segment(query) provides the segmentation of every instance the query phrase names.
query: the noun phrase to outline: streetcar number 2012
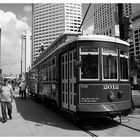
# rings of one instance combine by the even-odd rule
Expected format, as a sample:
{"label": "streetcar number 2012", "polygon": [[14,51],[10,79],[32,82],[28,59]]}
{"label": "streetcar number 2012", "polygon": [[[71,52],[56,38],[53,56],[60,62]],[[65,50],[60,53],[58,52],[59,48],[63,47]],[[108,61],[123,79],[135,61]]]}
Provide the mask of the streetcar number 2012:
{"label": "streetcar number 2012", "polygon": [[103,87],[103,89],[119,89],[119,85],[115,84],[104,84]]}

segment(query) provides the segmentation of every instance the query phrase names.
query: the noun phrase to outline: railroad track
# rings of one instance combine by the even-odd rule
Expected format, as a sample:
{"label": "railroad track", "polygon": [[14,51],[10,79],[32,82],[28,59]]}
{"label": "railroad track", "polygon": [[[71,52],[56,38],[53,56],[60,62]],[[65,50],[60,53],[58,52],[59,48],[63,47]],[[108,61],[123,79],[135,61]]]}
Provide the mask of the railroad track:
{"label": "railroad track", "polygon": [[92,137],[99,137],[97,135],[91,132],[83,126],[79,124],[76,124],[76,126],[80,129],[85,132]]}
{"label": "railroad track", "polygon": [[[140,129],[138,129],[123,123],[118,121],[117,119],[116,122],[117,123],[120,125],[128,128],[134,130],[138,132],[140,132]],[[127,116],[129,117],[124,117],[123,116],[122,121],[126,121],[124,122],[126,123],[130,121],[129,118],[131,118],[140,119],[140,117]]]}
{"label": "railroad track", "polygon": [[[140,129],[139,129],[134,126],[130,126],[132,125],[128,123],[132,120],[129,119],[132,118],[140,119],[140,116],[139,118],[137,117],[129,116],[131,117],[124,117],[123,116],[122,121],[121,123],[119,119],[115,120],[113,119],[109,119],[105,120],[105,121],[102,125],[102,122],[100,125],[100,120],[97,125],[95,121],[95,123],[90,123],[92,124],[89,123],[85,124],[87,123],[83,124],[85,123],[81,124],[83,123],[79,124],[75,124],[78,128],[85,132],[92,137],[107,136],[115,136],[113,132],[115,132],[110,130],[110,133],[109,130],[111,128],[113,128],[117,126],[118,124],[118,126],[122,126],[122,131],[127,129],[124,128],[127,128],[133,131],[137,132],[137,135],[140,134]],[[97,132],[97,133],[94,131],[95,129]],[[100,131],[102,130],[105,132]],[[117,127],[116,130],[118,129]],[[99,129],[99,133],[98,131]]]}

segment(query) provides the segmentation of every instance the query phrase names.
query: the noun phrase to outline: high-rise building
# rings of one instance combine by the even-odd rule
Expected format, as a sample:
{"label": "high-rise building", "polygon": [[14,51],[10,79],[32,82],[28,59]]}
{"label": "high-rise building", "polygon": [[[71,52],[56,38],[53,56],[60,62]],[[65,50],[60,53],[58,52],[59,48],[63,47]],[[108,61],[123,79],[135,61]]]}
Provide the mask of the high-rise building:
{"label": "high-rise building", "polygon": [[[94,29],[94,34],[103,34],[105,35],[116,36],[116,32],[117,30],[118,32],[119,28],[116,30],[116,27],[118,23],[118,4],[109,3],[107,4],[94,4],[94,25],[95,31]],[[128,43],[130,43],[130,54],[131,56],[135,56],[136,60],[140,61],[139,59],[140,55],[140,4],[136,3],[123,3],[123,7],[122,12],[124,18],[126,15],[127,17],[128,15],[132,22],[132,30],[133,34],[132,41]],[[138,78],[140,78],[140,74],[138,72]],[[139,81],[138,82],[139,84]]]}
{"label": "high-rise building", "polygon": [[105,3],[107,4],[103,3],[104,4],[100,3],[102,4],[95,4],[93,5],[94,13],[93,12],[94,16],[94,34],[101,34],[106,35],[115,36],[115,29],[114,27],[116,23],[115,18],[115,16],[114,16],[116,12],[116,6],[113,2],[112,4],[110,3]]}
{"label": "high-rise building", "polygon": [[32,40],[32,62],[36,60],[36,59],[40,54],[40,49],[41,45],[43,45],[45,50],[59,35],[65,32],[68,32],[77,33],[81,23],[82,19],[82,4],[72,3],[49,3],[47,4],[33,4],[33,21]]}
{"label": "high-rise building", "polygon": [[[116,36],[116,32],[117,30],[118,32],[119,28],[116,30],[115,26],[116,27],[118,23],[118,4],[113,3],[110,3],[106,4],[94,4],[94,25],[95,31],[94,29],[94,34],[102,34],[112,36]],[[134,41],[130,42],[130,55],[134,55],[137,59],[137,56],[140,55],[140,13],[140,4],[128,3],[123,3],[123,7],[122,12],[123,12],[123,16],[129,16],[132,21],[133,31],[133,40]]]}
{"label": "high-rise building", "polygon": [[[116,31],[117,24],[118,26],[118,4],[112,3],[103,3],[99,4],[95,4],[93,5],[94,13],[93,12],[94,16],[94,25],[95,31],[94,29],[94,34],[100,34],[112,36],[118,36],[118,32],[117,34],[118,29],[118,27]],[[125,16],[130,16],[132,13],[132,5],[130,4],[124,3],[123,5],[123,9],[122,9],[124,17]]]}
{"label": "high-rise building", "polygon": [[132,4],[132,10],[131,19],[132,23],[133,35],[133,41],[130,45],[130,55],[132,55],[136,56],[136,57],[138,60],[137,56],[140,55],[140,4],[136,3],[138,4]]}

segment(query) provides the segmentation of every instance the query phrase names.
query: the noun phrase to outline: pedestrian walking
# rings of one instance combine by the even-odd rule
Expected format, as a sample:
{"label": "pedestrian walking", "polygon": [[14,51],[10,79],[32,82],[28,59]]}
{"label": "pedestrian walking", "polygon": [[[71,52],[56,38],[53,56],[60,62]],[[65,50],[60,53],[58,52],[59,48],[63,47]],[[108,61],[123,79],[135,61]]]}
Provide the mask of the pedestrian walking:
{"label": "pedestrian walking", "polygon": [[21,82],[19,85],[19,97],[21,97]]}
{"label": "pedestrian walking", "polygon": [[24,99],[26,99],[26,84],[23,80],[20,85],[21,98]]}
{"label": "pedestrian walking", "polygon": [[12,118],[12,108],[13,94],[13,89],[11,84],[13,83],[9,80],[7,81],[5,78],[2,85],[0,88],[0,98],[1,104],[2,118],[3,120],[2,121],[3,123],[7,122],[7,114],[6,109],[8,110],[8,114],[10,121]]}

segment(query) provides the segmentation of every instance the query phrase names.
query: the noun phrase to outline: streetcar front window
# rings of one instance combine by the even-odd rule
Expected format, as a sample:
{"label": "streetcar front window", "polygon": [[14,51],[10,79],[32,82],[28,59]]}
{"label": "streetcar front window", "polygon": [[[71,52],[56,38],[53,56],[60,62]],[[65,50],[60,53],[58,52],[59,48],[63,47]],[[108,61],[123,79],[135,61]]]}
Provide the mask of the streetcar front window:
{"label": "streetcar front window", "polygon": [[115,80],[119,79],[118,78],[118,54],[117,49],[108,49],[104,48],[102,49],[102,53],[103,57],[102,55],[103,69],[103,79],[106,80],[110,79]]}
{"label": "streetcar front window", "polygon": [[98,79],[98,55],[93,55],[87,54],[89,55],[81,55],[82,66],[81,69],[81,79]]}
{"label": "streetcar front window", "polygon": [[103,66],[104,72],[103,70],[104,74],[104,79],[117,79],[117,57],[107,56],[103,56]]}
{"label": "streetcar front window", "polygon": [[82,65],[81,64],[80,73],[80,79],[83,80],[99,80],[99,49],[97,47],[89,46],[84,46],[86,47],[81,47],[80,50],[80,61]]}

